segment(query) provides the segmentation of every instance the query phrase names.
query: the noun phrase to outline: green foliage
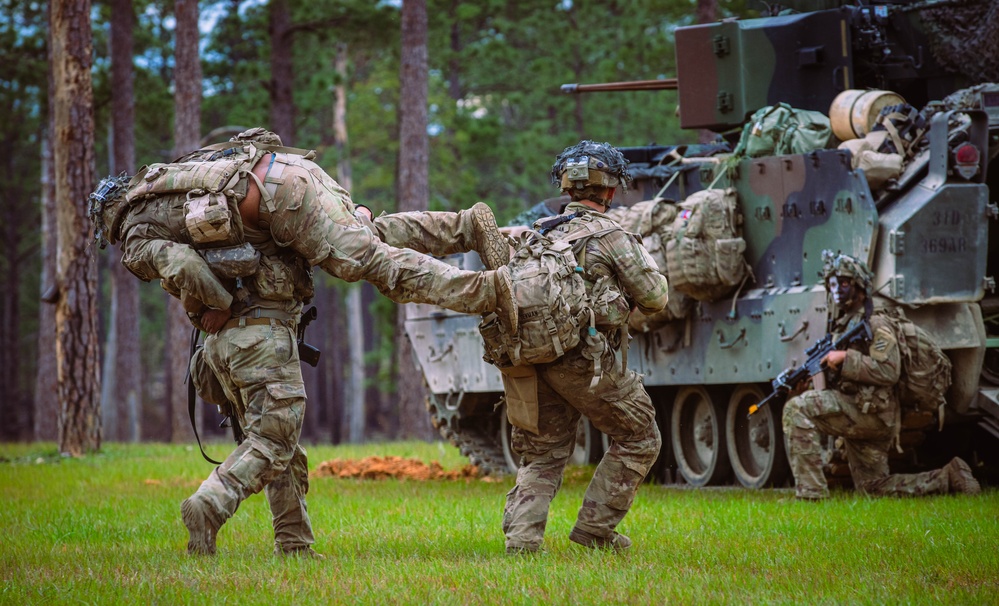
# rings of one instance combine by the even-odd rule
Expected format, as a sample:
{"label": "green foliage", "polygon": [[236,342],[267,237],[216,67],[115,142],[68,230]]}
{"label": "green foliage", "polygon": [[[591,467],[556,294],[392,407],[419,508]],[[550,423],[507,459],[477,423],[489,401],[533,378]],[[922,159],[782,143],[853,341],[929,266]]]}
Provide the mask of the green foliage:
{"label": "green foliage", "polygon": [[559,151],[583,138],[605,140],[620,146],[648,144],[651,132],[660,143],[690,141],[694,135],[679,133],[674,116],[676,95],[672,92],[640,92],[567,96],[558,91],[562,83],[657,79],[675,76],[670,25],[689,7],[683,3],[646,0],[635,2],[552,2],[536,0],[479,3],[452,11],[448,0],[431,1],[431,45],[431,64],[442,76],[431,80],[431,107],[437,106],[441,132],[434,138],[431,182],[437,208],[458,208],[480,198],[492,202],[503,222],[539,200],[559,194],[547,179],[551,163]]}
{"label": "green foliage", "polygon": [[[457,210],[483,199],[495,208],[502,224],[534,202],[557,194],[546,175],[557,152],[585,137],[622,145],[692,141],[695,134],[678,131],[674,92],[640,92],[567,96],[559,92],[559,84],[674,77],[672,29],[691,20],[693,0],[484,0],[480,2],[428,0],[429,111],[431,209]],[[293,50],[297,140],[288,144],[319,150],[318,163],[333,173],[337,163],[332,124],[335,52],[344,43],[348,54],[348,147],[353,173],[352,197],[379,212],[395,210],[398,140],[400,12],[398,3],[363,0],[317,0],[290,4],[292,30],[284,42]],[[20,290],[22,331],[17,342],[31,354],[37,313],[40,147],[45,126],[47,83],[45,4],[31,0],[0,0],[0,98],[8,112],[0,127],[8,161],[4,165],[6,223],[19,226],[17,276],[5,281]],[[270,4],[235,0],[210,0],[200,5],[206,28],[202,42],[203,77],[202,130],[205,134],[224,126],[268,126],[270,108]],[[136,166],[173,159],[173,3],[160,0],[134,0],[134,86]],[[115,92],[110,85],[109,32],[110,4],[105,0],[94,0],[95,159],[98,176],[108,174],[110,107]],[[163,316],[159,290],[153,285],[143,291],[143,348],[146,370],[160,369]],[[747,0],[721,1],[721,14],[747,14]],[[18,383],[28,389],[35,372],[30,361],[23,363]],[[0,257],[0,277],[12,276],[9,255]],[[390,334],[392,313],[383,313],[381,334]],[[378,355],[387,355],[387,341],[381,341]]]}
{"label": "green foliage", "polygon": [[[636,542],[627,556],[586,551],[566,539],[593,468],[571,468],[550,513],[544,554],[514,558],[504,555],[501,527],[502,502],[513,481],[371,481],[312,477],[308,506],[324,562],[273,558],[271,519],[264,495],[250,497],[220,531],[217,558],[189,558],[184,551],[187,535],[179,516],[179,502],[194,491],[211,469],[190,447],[153,444],[138,446],[107,445],[102,454],[82,459],[60,459],[53,444],[0,446],[0,483],[5,489],[0,525],[7,533],[0,549],[0,604],[98,603],[241,604],[309,603],[504,604],[899,603],[992,604],[999,590],[998,524],[999,494],[918,499],[871,499],[843,492],[822,503],[796,502],[789,491],[689,490],[644,484],[621,529]],[[391,443],[352,447],[311,447],[312,469],[326,459],[392,455],[440,461],[446,470],[464,464],[456,449],[421,443]]]}

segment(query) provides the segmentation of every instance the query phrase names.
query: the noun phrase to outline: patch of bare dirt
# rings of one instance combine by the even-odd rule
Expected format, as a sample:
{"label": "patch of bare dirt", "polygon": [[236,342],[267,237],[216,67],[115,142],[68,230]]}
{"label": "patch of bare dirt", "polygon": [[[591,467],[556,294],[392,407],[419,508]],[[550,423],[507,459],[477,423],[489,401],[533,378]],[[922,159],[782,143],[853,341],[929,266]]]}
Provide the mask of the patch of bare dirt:
{"label": "patch of bare dirt", "polygon": [[488,476],[482,476],[477,466],[467,465],[457,470],[446,471],[436,460],[428,464],[416,459],[408,459],[396,456],[371,456],[358,460],[350,460],[336,459],[320,463],[311,475],[317,477],[354,478],[376,480],[392,478],[422,481],[441,480],[480,479],[487,482]]}

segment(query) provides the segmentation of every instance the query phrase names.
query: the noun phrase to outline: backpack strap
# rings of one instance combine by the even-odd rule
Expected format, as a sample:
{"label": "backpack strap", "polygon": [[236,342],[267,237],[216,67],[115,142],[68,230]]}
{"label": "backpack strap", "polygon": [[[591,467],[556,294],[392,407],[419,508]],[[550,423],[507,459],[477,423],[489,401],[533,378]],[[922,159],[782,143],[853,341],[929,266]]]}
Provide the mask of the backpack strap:
{"label": "backpack strap", "polygon": [[[585,242],[592,238],[597,238],[616,231],[623,231],[622,227],[611,220],[599,217],[595,217],[584,223],[577,229],[571,232],[560,241],[571,243],[577,260],[577,264],[581,268],[585,267],[585,261],[586,249]],[[589,324],[584,339],[587,346],[587,352],[591,355],[594,366],[593,375],[589,387],[590,393],[594,390],[602,377],[602,356],[607,346],[607,339],[598,333],[595,327],[595,315],[592,309],[592,305],[588,300],[587,309]],[[598,290],[597,286],[604,284],[611,276],[607,276],[597,281],[594,290]],[[626,365],[626,341],[622,339],[621,349]]]}
{"label": "backpack strap", "polygon": [[540,220],[537,222],[538,228],[536,231],[542,235],[547,235],[547,233],[553,229],[582,215],[578,212],[565,215],[559,215],[555,217],[544,220]]}
{"label": "backpack strap", "polygon": [[[219,151],[223,152],[223,157],[228,150],[233,150],[247,147],[252,145],[255,149],[278,153],[286,153],[294,155],[298,155],[310,160],[315,158],[317,154],[315,150],[309,150],[298,148],[260,143],[253,141],[240,141],[238,142],[224,142],[205,146],[200,150],[215,151]],[[234,151],[228,153],[236,153]]]}
{"label": "backpack strap", "polygon": [[[205,460],[216,465],[221,465],[222,463],[208,456],[205,452],[198,433],[195,413],[196,405],[196,392],[193,379],[189,368],[185,380],[188,385],[188,407],[191,424],[201,453]],[[194,327],[191,338],[191,358],[193,358],[197,348],[200,337],[200,330]]]}

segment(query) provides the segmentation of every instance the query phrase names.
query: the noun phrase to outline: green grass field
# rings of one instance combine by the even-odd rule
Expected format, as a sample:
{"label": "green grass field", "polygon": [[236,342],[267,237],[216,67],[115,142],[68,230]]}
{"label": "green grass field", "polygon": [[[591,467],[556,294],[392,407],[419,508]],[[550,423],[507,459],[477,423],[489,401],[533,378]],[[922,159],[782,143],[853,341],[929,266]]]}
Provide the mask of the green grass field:
{"label": "green grass field", "polygon": [[[999,492],[991,488],[978,497],[954,496],[905,500],[874,500],[845,491],[822,503],[796,502],[789,491],[697,490],[645,485],[620,529],[636,542],[626,556],[585,550],[567,541],[591,468],[572,468],[551,510],[544,554],[523,557],[506,557],[500,525],[504,496],[514,482],[369,480],[313,478],[308,501],[322,561],[274,558],[270,516],[263,494],[250,498],[220,532],[217,558],[190,558],[185,551],[187,537],[178,506],[212,469],[193,447],[169,445],[106,445],[101,454],[80,459],[61,459],[52,445],[0,445],[1,604],[423,604],[796,603],[819,604],[999,604]],[[381,455],[415,457],[454,469],[466,464],[454,448],[437,444],[393,443],[309,448],[311,469],[323,460]],[[230,445],[216,442],[207,449],[219,458]]]}

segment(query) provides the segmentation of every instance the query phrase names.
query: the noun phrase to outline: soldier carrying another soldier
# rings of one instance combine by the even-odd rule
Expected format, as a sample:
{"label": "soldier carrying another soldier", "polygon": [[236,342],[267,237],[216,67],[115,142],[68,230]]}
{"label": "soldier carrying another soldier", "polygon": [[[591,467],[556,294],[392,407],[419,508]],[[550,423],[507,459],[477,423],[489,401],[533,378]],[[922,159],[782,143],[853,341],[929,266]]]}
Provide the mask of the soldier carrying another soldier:
{"label": "soldier carrying another soldier", "polygon": [[[816,375],[817,387],[788,400],[783,413],[783,426],[788,443],[788,455],[795,480],[797,499],[813,500],[828,498],[829,491],[822,467],[821,433],[843,438],[853,482],[859,491],[876,496],[916,496],[954,492],[977,494],[981,489],[966,462],[956,457],[941,469],[915,474],[889,474],[888,455],[890,447],[897,441],[901,420],[900,403],[896,389],[902,368],[897,321],[884,309],[873,309],[873,275],[864,263],[852,257],[826,250],[823,254],[823,277],[830,300],[830,332],[837,335],[847,331],[854,323],[869,320],[872,337],[870,344],[853,346],[843,351],[832,351],[824,358],[827,373]],[[828,389],[820,388],[825,380],[830,384]]]}
{"label": "soldier carrying another soldier", "polygon": [[[91,198],[91,215],[99,243],[122,241],[123,264],[141,280],[159,279],[164,289],[181,300],[193,324],[207,332],[203,354],[192,359],[192,379],[204,399],[218,405],[227,400],[246,438],[180,507],[189,534],[188,551],[193,554],[215,554],[217,532],[244,499],[264,489],[273,515],[276,553],[313,556],[314,536],[304,500],[309,487],[306,451],[299,445],[306,400],[295,333],[304,304],[313,297],[313,265],[345,281],[367,280],[395,302],[423,302],[465,313],[496,312],[512,331],[516,329],[516,310],[512,300],[506,243],[485,204],[460,213],[442,213],[437,223],[447,241],[492,251],[491,262],[499,271],[465,272],[416,251],[395,248],[382,242],[349,194],[313,161],[314,153],[282,147],[277,135],[257,127],[234,137],[231,141],[194,152],[173,163],[149,166],[136,176],[105,179]],[[449,253],[430,237],[422,245],[426,253]]]}

